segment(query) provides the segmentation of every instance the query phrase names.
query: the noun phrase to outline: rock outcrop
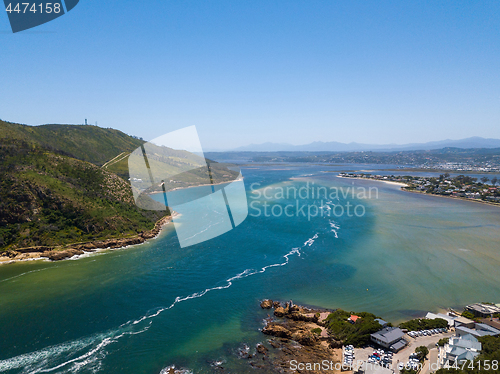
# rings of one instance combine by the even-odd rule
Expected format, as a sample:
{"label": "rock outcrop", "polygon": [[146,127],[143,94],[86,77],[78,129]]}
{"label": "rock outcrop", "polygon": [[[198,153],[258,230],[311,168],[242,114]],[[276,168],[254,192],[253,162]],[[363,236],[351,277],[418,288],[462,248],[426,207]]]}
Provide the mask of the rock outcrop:
{"label": "rock outcrop", "polygon": [[281,307],[279,307],[275,309],[274,314],[275,316],[280,317],[284,317],[287,312],[286,312],[285,308]]}
{"label": "rock outcrop", "polygon": [[258,353],[266,355],[268,351],[268,347],[267,349],[264,345],[260,344],[259,344],[256,346],[256,350]]}
{"label": "rock outcrop", "polygon": [[262,301],[260,305],[262,309],[271,309],[273,306],[273,301],[269,299],[266,299]]}
{"label": "rock outcrop", "polygon": [[[284,304],[266,299],[259,304],[264,309],[269,309],[274,306],[274,315],[280,319],[268,317],[266,325],[261,331],[270,337],[266,340],[256,345],[255,349],[252,353],[247,345],[241,350],[240,357],[245,358],[251,367],[260,369],[267,373],[291,373],[316,374],[331,374],[333,369],[329,366],[328,368],[296,370],[291,370],[291,361],[302,363],[316,363],[326,361],[333,364],[341,362],[342,352],[329,344],[332,338],[327,335],[326,331],[319,320],[320,317],[325,318],[332,311],[324,310],[317,310],[295,305],[291,301]],[[321,329],[321,334],[317,332]]]}
{"label": "rock outcrop", "polygon": [[266,325],[262,331],[265,334],[282,338],[286,338],[288,339],[292,337],[292,333],[286,328],[276,323],[271,322]]}
{"label": "rock outcrop", "polygon": [[301,329],[292,334],[292,339],[303,345],[308,346],[314,346],[319,340],[317,336],[311,332],[306,330]]}

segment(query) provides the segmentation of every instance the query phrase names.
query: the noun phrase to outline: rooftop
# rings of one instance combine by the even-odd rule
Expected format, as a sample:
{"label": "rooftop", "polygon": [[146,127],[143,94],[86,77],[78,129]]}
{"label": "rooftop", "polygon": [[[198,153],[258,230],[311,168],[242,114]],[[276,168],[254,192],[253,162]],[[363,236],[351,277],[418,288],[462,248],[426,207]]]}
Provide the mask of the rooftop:
{"label": "rooftop", "polygon": [[390,349],[396,351],[396,352],[400,350],[401,349],[406,346],[406,343],[404,339],[402,339],[398,341],[390,346]]}
{"label": "rooftop", "polygon": [[351,322],[356,322],[360,317],[356,315],[351,315],[349,318],[349,320],[353,321]]}
{"label": "rooftop", "polygon": [[480,351],[482,347],[481,343],[473,336],[470,334],[468,334],[461,337],[456,337],[450,338],[449,343],[450,347],[465,349],[471,349],[476,351]]}
{"label": "rooftop", "polygon": [[460,326],[456,327],[456,331],[460,331],[466,334],[468,334],[479,337],[482,336],[495,336],[500,334],[500,330],[498,330],[490,326],[483,324],[475,324],[476,328],[475,329],[471,329],[467,327],[463,326]]}
{"label": "rooftop", "polygon": [[404,334],[401,329],[392,327],[387,327],[373,334],[371,334],[372,337],[386,343],[391,343],[396,341],[400,339],[404,336]]}
{"label": "rooftop", "polygon": [[472,304],[467,306],[466,309],[471,311],[475,311],[484,314],[493,314],[500,313],[500,307],[497,306],[492,304],[488,304],[476,303],[477,304]]}

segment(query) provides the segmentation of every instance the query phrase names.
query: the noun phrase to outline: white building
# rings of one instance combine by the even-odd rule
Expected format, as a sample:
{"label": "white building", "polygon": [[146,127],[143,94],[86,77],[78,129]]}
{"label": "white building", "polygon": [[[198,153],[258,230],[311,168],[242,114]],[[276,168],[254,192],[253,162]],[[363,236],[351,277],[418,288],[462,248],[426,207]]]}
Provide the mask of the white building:
{"label": "white building", "polygon": [[472,335],[468,334],[469,335],[458,336],[450,338],[448,343],[444,347],[444,356],[445,364],[451,366],[455,364],[455,363],[459,364],[465,361],[473,361],[480,353],[482,347],[480,342]]}

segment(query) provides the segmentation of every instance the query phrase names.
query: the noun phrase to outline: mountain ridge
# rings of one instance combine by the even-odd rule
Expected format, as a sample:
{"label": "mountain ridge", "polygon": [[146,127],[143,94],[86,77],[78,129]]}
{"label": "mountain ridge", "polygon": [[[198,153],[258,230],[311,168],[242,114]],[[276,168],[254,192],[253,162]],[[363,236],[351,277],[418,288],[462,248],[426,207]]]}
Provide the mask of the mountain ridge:
{"label": "mountain ridge", "polygon": [[281,152],[286,151],[319,152],[347,152],[370,151],[381,151],[385,152],[389,151],[422,150],[429,150],[454,147],[455,148],[500,148],[500,139],[488,138],[474,136],[467,138],[455,140],[448,139],[423,143],[393,144],[367,144],[354,142],[348,143],[343,143],[334,141],[328,142],[317,141],[302,145],[293,145],[285,143],[276,143],[268,142],[260,144],[252,144],[225,151],[228,152],[240,152],[244,151],[251,152]]}

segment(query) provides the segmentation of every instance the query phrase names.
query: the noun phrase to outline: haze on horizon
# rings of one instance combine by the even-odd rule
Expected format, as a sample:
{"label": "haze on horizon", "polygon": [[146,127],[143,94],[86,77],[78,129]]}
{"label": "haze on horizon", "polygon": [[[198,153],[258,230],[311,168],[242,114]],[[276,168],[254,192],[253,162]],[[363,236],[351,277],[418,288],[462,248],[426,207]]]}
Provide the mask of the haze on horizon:
{"label": "haze on horizon", "polygon": [[139,7],[136,2],[121,2],[119,13],[113,1],[99,1],[99,7],[82,1],[70,14],[32,30],[11,35],[5,11],[0,13],[2,60],[0,119],[14,122],[32,124],[97,122],[99,126],[117,128],[129,134],[151,139],[182,127],[196,125],[205,149],[231,149],[250,144],[272,143],[308,144],[314,141],[375,144],[402,144],[466,138],[477,136],[500,139],[500,3],[495,1],[472,2],[460,1],[405,3],[396,1],[335,3],[322,1],[312,3],[279,1],[231,2],[168,2],[157,0]]}

